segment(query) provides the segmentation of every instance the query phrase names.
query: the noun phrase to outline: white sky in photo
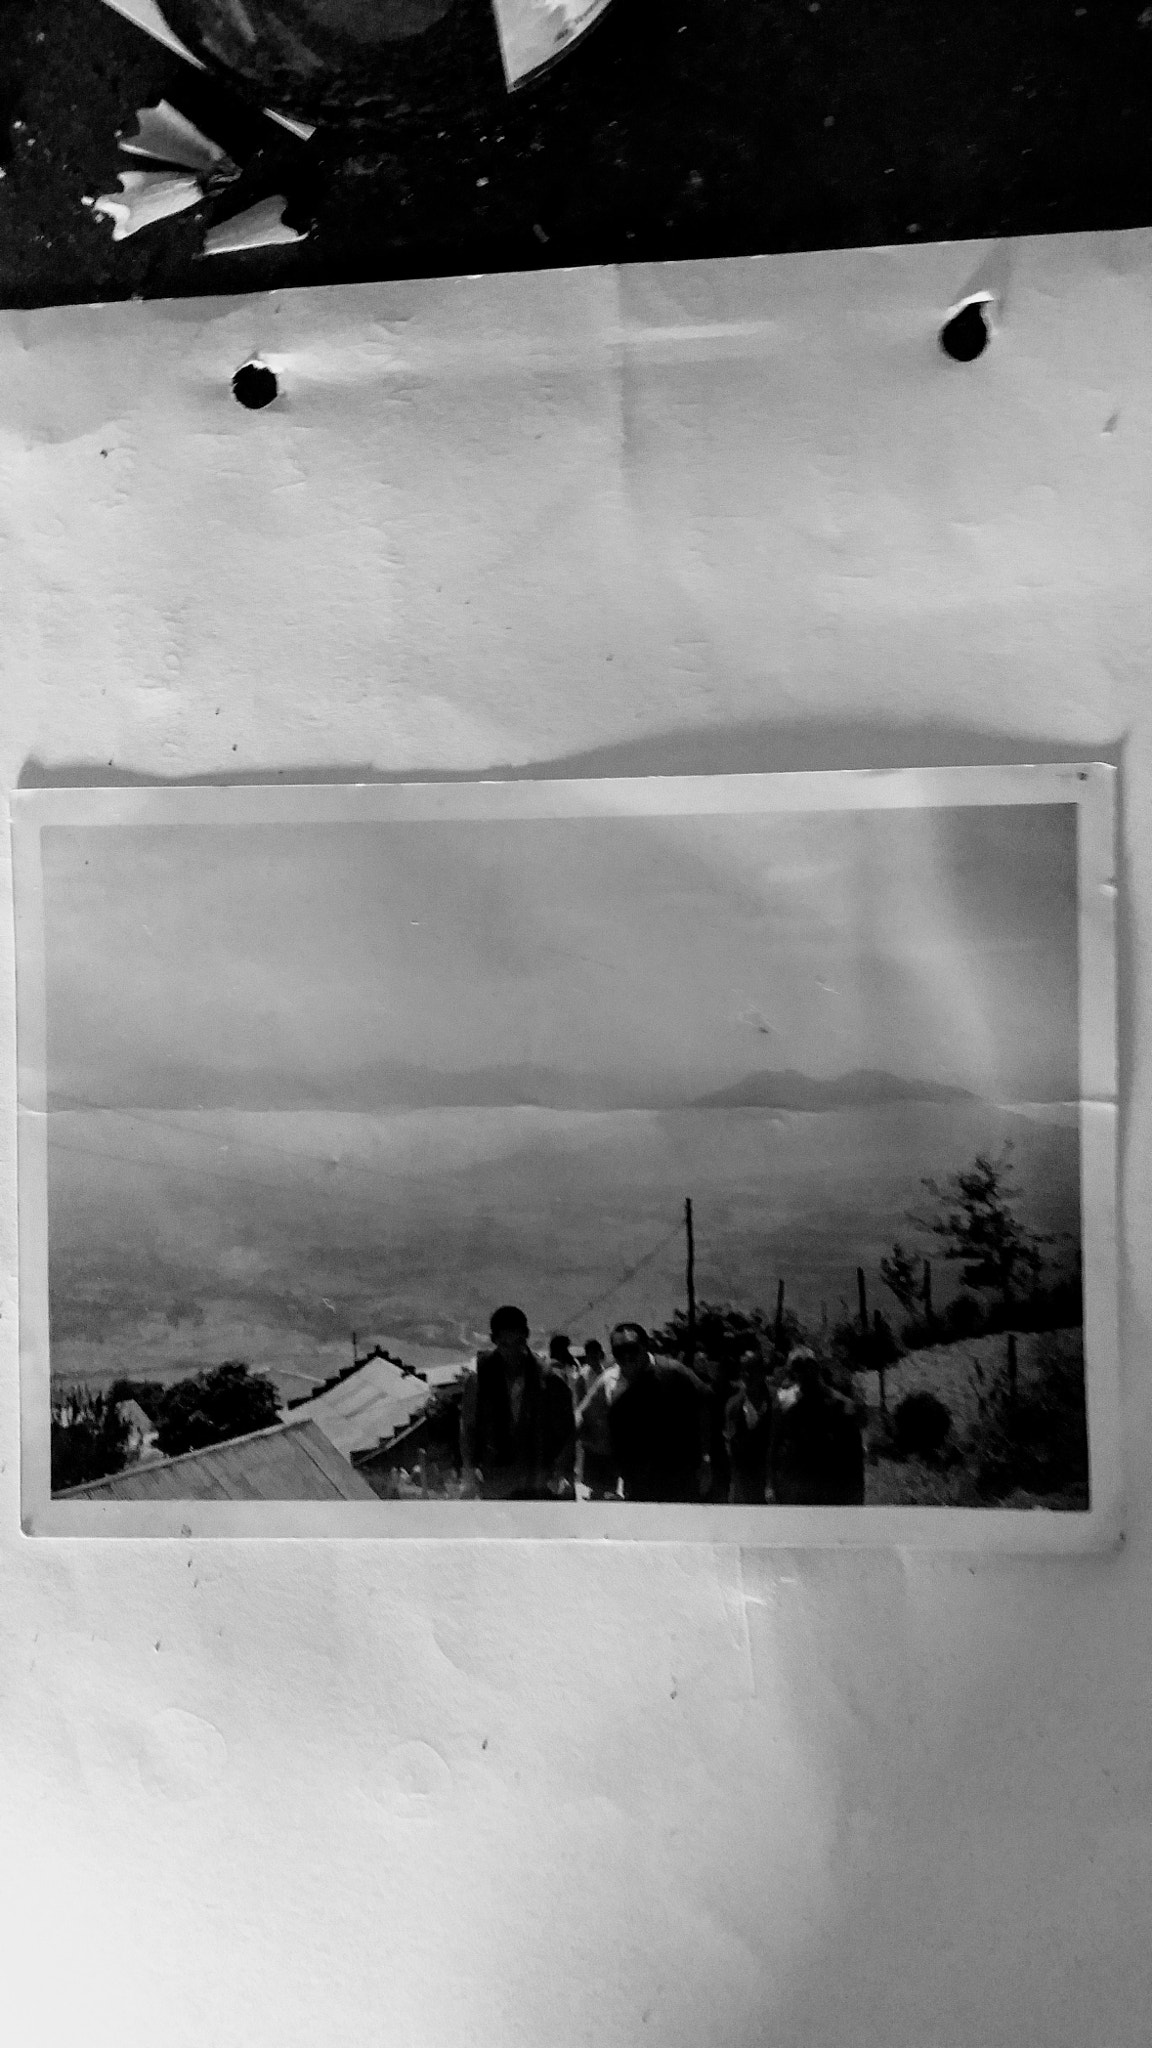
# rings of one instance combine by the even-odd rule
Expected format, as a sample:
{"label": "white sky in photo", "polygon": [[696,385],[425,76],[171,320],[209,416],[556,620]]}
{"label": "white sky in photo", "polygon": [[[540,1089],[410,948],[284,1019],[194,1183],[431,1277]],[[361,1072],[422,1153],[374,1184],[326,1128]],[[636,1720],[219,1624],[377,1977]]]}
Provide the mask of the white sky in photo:
{"label": "white sky in photo", "polygon": [[516,1099],[518,1081],[547,1082],[568,1105],[683,1102],[763,1069],[796,1069],[818,1078],[871,1067],[1008,1101],[1076,1094],[1076,816],[1071,806],[808,815],[159,829],[44,831],[50,1100],[122,1106],[369,1109],[444,1099],[445,1076],[483,1076],[476,1100]]}

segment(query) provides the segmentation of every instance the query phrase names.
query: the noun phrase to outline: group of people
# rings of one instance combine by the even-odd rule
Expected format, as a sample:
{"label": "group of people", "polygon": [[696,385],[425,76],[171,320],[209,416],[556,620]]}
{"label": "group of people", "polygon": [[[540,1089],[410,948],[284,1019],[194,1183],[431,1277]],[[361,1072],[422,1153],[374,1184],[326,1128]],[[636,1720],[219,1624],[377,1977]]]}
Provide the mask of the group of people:
{"label": "group of people", "polygon": [[860,1505],[864,1498],[864,1458],[861,1410],[830,1364],[803,1345],[770,1360],[755,1343],[729,1368],[701,1358],[688,1363],[655,1353],[647,1331],[638,1322],[620,1322],[610,1334],[611,1359],[594,1338],[576,1356],[566,1335],[552,1337],[546,1362],[531,1347],[528,1319],[519,1307],[504,1305],[490,1318],[491,1347],[479,1353],[461,1399],[460,1454],[464,1492],[474,1497],[502,1500],[568,1499],[809,1505]]}

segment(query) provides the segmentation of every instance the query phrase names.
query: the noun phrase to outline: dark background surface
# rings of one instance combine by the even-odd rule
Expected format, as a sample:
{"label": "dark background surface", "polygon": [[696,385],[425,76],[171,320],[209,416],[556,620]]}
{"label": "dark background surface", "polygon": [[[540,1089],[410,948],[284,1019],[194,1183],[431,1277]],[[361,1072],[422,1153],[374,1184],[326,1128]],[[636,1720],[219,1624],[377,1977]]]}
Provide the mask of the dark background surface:
{"label": "dark background surface", "polygon": [[[254,98],[195,71],[96,0],[0,0],[0,302],[11,306],[234,291],[363,279],[1135,226],[1152,219],[1152,6],[1138,0],[974,0],[963,8],[922,0],[620,0],[551,72],[513,94],[506,92],[487,0],[458,0],[440,27],[398,49],[375,108],[332,124],[301,145],[264,119]],[[135,108],[165,96],[234,154],[245,176],[226,193],[121,243],[81,199],[112,189],[130,162],[115,147]],[[205,226],[273,191],[289,195],[289,220],[312,231],[300,245],[205,260],[199,253]]]}

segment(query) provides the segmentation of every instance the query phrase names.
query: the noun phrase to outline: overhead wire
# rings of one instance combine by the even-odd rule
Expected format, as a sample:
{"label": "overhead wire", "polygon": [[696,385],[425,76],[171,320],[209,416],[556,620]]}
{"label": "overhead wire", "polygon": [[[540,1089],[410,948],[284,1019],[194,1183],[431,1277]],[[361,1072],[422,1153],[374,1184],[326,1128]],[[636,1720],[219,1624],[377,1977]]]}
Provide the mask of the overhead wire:
{"label": "overhead wire", "polygon": [[610,1286],[568,1314],[567,1321],[574,1322],[589,1314],[608,1300],[633,1278],[680,1234],[682,1227],[680,1220],[652,1247],[630,1266],[626,1268]]}
{"label": "overhead wire", "polygon": [[[94,1159],[102,1159],[145,1169],[188,1172],[228,1184],[251,1186],[279,1194],[289,1192],[284,1184],[186,1160],[157,1159],[109,1151],[105,1147],[79,1144],[65,1137],[51,1136],[52,1149]],[[272,1154],[290,1165],[334,1169],[339,1173],[378,1181],[389,1170],[385,1161],[376,1166],[357,1165],[309,1153],[299,1153],[240,1134],[234,1141],[244,1149]],[[611,1284],[569,1312],[563,1320],[575,1323],[606,1303],[667,1248],[683,1230],[679,1218],[657,1242],[621,1271]],[[176,1129],[193,1139],[222,1148],[214,1134],[170,1122],[165,1116],[69,1096],[66,1109],[113,1116],[124,1121],[169,1132]],[[224,1142],[229,1149],[233,1139]]]}
{"label": "overhead wire", "polygon": [[[218,1112],[175,1111],[165,1115],[92,1102],[72,1096],[65,1105],[58,1105],[56,1113],[92,1112],[168,1133],[177,1131],[197,1142],[213,1146],[219,1151],[230,1150],[233,1144],[250,1151],[266,1153],[293,1165],[315,1166],[375,1180],[389,1169],[384,1162],[377,1166],[353,1163],[312,1152],[297,1152],[238,1132],[223,1140],[214,1133],[168,1119],[193,1114],[214,1114]],[[59,1148],[109,1158],[124,1158],[101,1147],[70,1144],[59,1138],[52,1138],[51,1143]],[[124,1163],[169,1165],[173,1162],[127,1158]],[[184,1161],[190,1171],[213,1172],[210,1168],[199,1169]],[[240,1175],[218,1175],[221,1179],[242,1179]],[[249,1184],[272,1187],[277,1184],[257,1181]]]}

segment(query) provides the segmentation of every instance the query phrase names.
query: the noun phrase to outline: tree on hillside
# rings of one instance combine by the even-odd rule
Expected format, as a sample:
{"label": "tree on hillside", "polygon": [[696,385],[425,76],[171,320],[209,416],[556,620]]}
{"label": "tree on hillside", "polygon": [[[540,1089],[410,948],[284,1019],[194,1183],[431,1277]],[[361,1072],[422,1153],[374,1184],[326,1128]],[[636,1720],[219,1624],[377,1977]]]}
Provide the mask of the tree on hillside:
{"label": "tree on hillside", "polygon": [[[693,1347],[696,1358],[720,1369],[734,1372],[748,1349],[759,1346],[767,1359],[772,1355],[778,1333],[783,1352],[804,1339],[804,1331],[793,1311],[784,1308],[779,1315],[779,1332],[774,1318],[759,1310],[746,1311],[732,1306],[703,1302],[697,1307]],[[684,1310],[678,1308],[665,1326],[652,1332],[653,1344],[658,1352],[684,1360],[689,1350],[688,1318]]]}
{"label": "tree on hillside", "polygon": [[881,1257],[879,1264],[880,1277],[884,1285],[908,1315],[914,1314],[920,1304],[923,1288],[923,1261],[897,1241],[892,1246],[890,1255]]}
{"label": "tree on hillside", "polygon": [[921,1184],[939,1207],[934,1217],[910,1219],[942,1240],[945,1260],[960,1264],[964,1286],[997,1295],[1006,1312],[1035,1286],[1044,1263],[1043,1248],[1054,1240],[1029,1229],[1016,1213],[1021,1197],[1014,1174],[1010,1139],[995,1158],[979,1153],[968,1168],[950,1176],[943,1186],[926,1177]]}
{"label": "tree on hillside", "polygon": [[276,1388],[267,1376],[251,1372],[246,1364],[234,1361],[177,1382],[166,1391],[157,1416],[157,1448],[168,1458],[273,1425],[279,1420],[279,1401]]}
{"label": "tree on hillside", "polygon": [[156,1420],[165,1395],[164,1382],[122,1376],[113,1381],[108,1391],[108,1399],[117,1404],[132,1400],[136,1401],[152,1422]]}
{"label": "tree on hillside", "polygon": [[54,1493],[101,1479],[122,1469],[128,1457],[130,1424],[111,1395],[74,1387],[51,1405],[51,1485]]}

